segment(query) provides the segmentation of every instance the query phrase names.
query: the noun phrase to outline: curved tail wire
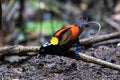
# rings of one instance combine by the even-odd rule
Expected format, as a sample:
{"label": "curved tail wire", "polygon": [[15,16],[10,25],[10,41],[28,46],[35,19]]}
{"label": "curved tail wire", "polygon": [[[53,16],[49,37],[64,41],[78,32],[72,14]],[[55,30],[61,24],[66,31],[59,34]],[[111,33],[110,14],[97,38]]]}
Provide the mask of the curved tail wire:
{"label": "curved tail wire", "polygon": [[94,24],[98,25],[98,30],[93,32],[90,32],[91,35],[94,35],[99,33],[101,29],[101,27],[100,23],[99,23],[96,21],[92,21],[88,22],[88,18],[84,16],[83,17],[82,16],[78,22],[77,22],[81,28],[83,28],[84,31],[84,28],[89,26],[90,24]]}
{"label": "curved tail wire", "polygon": [[89,34],[94,35],[100,32],[101,28],[101,27],[100,23],[99,23],[95,21],[89,21],[91,22],[87,22],[83,25],[93,24],[97,24],[98,26],[98,30],[96,32],[92,32]]}

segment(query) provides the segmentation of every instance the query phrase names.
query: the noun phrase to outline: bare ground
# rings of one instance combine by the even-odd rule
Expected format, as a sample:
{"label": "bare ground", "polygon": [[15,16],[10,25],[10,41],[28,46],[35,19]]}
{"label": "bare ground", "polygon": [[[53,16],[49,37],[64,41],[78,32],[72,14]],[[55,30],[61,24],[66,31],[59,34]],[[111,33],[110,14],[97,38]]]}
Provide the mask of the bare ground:
{"label": "bare ground", "polygon": [[[58,56],[47,55],[46,57],[39,59],[35,56],[32,57],[26,60],[19,63],[11,63],[3,61],[0,61],[0,79],[3,80],[119,80],[120,78],[120,72],[118,71],[106,68],[105,67],[90,63],[87,63],[80,60],[79,61],[69,58]],[[85,52],[87,54],[95,57],[98,58],[108,61],[113,63],[120,64],[120,47],[116,47],[115,45],[101,45],[103,46],[95,47],[93,49],[93,47],[86,49]]]}

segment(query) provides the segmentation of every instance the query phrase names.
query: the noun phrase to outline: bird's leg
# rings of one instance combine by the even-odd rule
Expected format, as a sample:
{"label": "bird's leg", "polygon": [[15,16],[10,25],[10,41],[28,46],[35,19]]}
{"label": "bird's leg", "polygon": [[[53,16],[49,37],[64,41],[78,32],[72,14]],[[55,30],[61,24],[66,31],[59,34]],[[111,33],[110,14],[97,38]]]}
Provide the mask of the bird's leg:
{"label": "bird's leg", "polygon": [[77,39],[76,43],[76,47],[78,44],[78,51],[84,53],[84,50],[79,41],[79,39]]}
{"label": "bird's leg", "polygon": [[83,51],[83,50],[80,45],[79,40],[78,38],[77,41],[76,46],[74,50],[74,55],[76,59],[79,59],[78,54],[79,52]]}
{"label": "bird's leg", "polygon": [[76,46],[74,50],[74,54],[75,58],[78,58],[78,54],[79,50],[77,49],[79,49],[79,45],[76,44]]}

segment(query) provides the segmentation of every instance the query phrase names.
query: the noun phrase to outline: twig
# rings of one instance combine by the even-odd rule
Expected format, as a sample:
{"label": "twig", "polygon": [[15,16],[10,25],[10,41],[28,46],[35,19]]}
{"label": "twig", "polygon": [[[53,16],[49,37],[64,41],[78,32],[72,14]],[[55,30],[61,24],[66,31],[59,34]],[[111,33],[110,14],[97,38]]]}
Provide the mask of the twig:
{"label": "twig", "polygon": [[105,17],[104,15],[103,20],[109,24],[118,31],[120,31],[120,24],[119,24],[112,19],[106,16]]}
{"label": "twig", "polygon": [[92,45],[94,43],[98,42],[109,39],[117,37],[120,37],[120,32],[116,32],[112,33],[103,35],[96,36],[83,39],[81,39],[79,40],[80,44],[84,46],[88,45]]}
{"label": "twig", "polygon": [[109,44],[119,43],[120,41],[120,39],[112,39],[108,40],[100,42],[93,44],[93,46],[96,46]]}
{"label": "twig", "polygon": [[38,53],[29,54],[26,52],[38,52],[40,48],[40,46],[26,46],[18,45],[14,45],[16,46],[12,46],[0,47],[0,56],[5,55],[34,55]]}
{"label": "twig", "polygon": [[101,60],[102,59],[99,59],[86,55],[82,53],[78,53],[79,56],[81,60],[85,61],[86,62],[97,64],[103,66],[113,69],[120,71],[120,65],[115,64]]}
{"label": "twig", "polygon": [[10,0],[5,11],[3,13],[3,18],[7,17],[7,16],[9,13],[15,2],[15,0]]}

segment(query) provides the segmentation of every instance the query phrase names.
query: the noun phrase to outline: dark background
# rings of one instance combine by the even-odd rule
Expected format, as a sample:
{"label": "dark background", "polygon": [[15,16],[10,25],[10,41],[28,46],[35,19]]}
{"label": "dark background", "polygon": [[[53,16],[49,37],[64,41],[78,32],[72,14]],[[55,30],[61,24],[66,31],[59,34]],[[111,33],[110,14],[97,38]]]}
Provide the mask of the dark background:
{"label": "dark background", "polygon": [[[30,45],[35,45],[39,44],[44,43],[49,40],[52,35],[55,31],[59,29],[65,25],[71,24],[71,23],[79,25],[80,22],[79,21],[82,16],[83,18],[83,16],[88,18],[88,21],[96,21],[100,23],[102,27],[101,33],[100,34],[108,33],[118,31],[120,31],[120,26],[119,28],[120,22],[119,24],[120,18],[120,5],[119,0],[53,0],[28,0],[2,0],[1,3],[1,12],[2,18],[1,16],[2,22],[0,28],[0,44],[1,46],[5,45],[9,45],[20,44],[27,45],[32,44]],[[89,34],[90,33],[86,33],[82,35],[90,38]],[[88,28],[86,32],[90,32],[91,29],[95,27],[91,27],[89,30]]]}

